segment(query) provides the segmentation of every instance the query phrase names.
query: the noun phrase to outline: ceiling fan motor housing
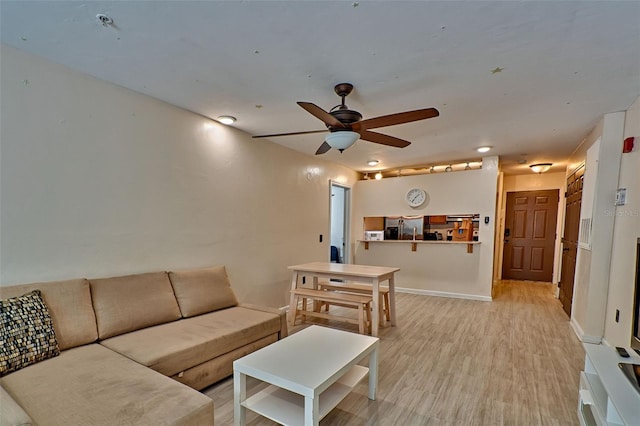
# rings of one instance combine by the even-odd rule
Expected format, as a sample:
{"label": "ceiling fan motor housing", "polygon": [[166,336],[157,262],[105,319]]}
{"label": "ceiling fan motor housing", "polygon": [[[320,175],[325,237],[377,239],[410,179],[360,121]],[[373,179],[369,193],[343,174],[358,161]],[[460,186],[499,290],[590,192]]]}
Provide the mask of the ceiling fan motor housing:
{"label": "ceiling fan motor housing", "polygon": [[338,131],[351,130],[350,125],[363,119],[362,115],[358,112],[353,110],[345,109],[338,109],[329,113],[336,118],[346,126],[344,128],[334,127],[328,125],[329,131]]}

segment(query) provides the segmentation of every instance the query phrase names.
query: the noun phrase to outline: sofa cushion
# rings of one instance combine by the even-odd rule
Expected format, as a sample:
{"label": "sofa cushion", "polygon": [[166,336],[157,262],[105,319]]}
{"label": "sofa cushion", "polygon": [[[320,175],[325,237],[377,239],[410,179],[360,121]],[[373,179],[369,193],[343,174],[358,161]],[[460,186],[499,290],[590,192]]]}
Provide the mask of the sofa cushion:
{"label": "sofa cushion", "polygon": [[29,414],[36,424],[47,425],[213,425],[213,400],[188,387],[132,361],[98,344],[93,344],[64,351],[61,355],[15,372],[0,379],[0,383],[20,406]]}
{"label": "sofa cushion", "polygon": [[274,333],[280,330],[280,319],[278,315],[239,307],[233,307],[214,312],[114,337],[101,342],[101,344],[165,375],[171,376]]}
{"label": "sofa cushion", "polygon": [[170,280],[183,317],[186,318],[238,305],[236,297],[231,287],[226,270],[224,266],[217,267],[198,269],[185,271],[169,272]]}
{"label": "sofa cushion", "polygon": [[81,345],[95,342],[97,338],[97,332],[96,321],[92,303],[89,282],[85,279],[75,279],[62,281],[26,284],[6,287],[0,287],[0,300],[21,295],[33,290],[39,289],[46,304],[53,322],[53,325],[60,350],[64,350]]}
{"label": "sofa cushion", "polygon": [[8,393],[4,388],[0,386],[0,425],[15,426],[30,426],[34,424],[32,420],[22,408]]}
{"label": "sofa cushion", "polygon": [[180,319],[181,315],[170,281],[166,272],[149,273],[100,279],[91,279],[90,283],[94,309],[97,321],[99,339],[104,339],[124,333]]}
{"label": "sofa cushion", "polygon": [[22,296],[0,300],[0,377],[4,375],[49,358],[56,356],[60,353],[51,318],[47,306],[42,299],[40,290],[35,290]]}

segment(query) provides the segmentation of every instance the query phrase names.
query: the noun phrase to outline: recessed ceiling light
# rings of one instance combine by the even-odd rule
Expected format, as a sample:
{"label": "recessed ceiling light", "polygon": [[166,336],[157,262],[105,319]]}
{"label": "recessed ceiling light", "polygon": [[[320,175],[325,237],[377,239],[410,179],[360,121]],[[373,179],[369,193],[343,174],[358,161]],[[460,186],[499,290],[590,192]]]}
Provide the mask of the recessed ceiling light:
{"label": "recessed ceiling light", "polygon": [[370,160],[366,163],[370,166],[375,166],[380,162],[377,160]]}
{"label": "recessed ceiling light", "polygon": [[223,115],[218,117],[218,121],[222,123],[222,124],[229,125],[233,124],[236,120],[236,118],[232,116]]}
{"label": "recessed ceiling light", "polygon": [[478,152],[483,153],[487,152],[491,150],[491,147],[489,146],[478,147],[477,150]]}

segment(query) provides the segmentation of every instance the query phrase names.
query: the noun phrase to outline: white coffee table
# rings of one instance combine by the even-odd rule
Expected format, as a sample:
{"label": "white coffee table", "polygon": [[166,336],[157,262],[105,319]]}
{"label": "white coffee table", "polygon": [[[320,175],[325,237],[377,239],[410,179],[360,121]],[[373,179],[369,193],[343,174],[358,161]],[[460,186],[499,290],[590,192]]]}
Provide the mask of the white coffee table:
{"label": "white coffee table", "polygon": [[[311,326],[301,331],[237,360],[233,362],[234,374],[234,425],[246,425],[246,408],[283,425],[318,425],[320,420],[334,408],[368,373],[369,378],[368,398],[375,401],[376,393],[379,338],[318,326]],[[246,393],[246,376],[253,377],[272,385],[247,398]],[[368,356],[368,368],[356,364]]]}

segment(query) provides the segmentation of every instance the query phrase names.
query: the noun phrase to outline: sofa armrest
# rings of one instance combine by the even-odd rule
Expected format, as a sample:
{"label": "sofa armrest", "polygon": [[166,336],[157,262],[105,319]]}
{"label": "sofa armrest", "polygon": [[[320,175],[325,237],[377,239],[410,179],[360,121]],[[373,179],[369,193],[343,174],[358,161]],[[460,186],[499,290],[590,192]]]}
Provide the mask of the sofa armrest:
{"label": "sofa armrest", "polygon": [[25,426],[34,424],[32,420],[29,416],[23,409],[9,394],[3,387],[0,387],[0,425],[16,425]]}
{"label": "sofa armrest", "polygon": [[238,306],[243,308],[255,310],[274,314],[279,315],[280,319],[280,326],[279,339],[282,339],[288,336],[288,326],[286,314],[286,311],[281,309],[270,307],[264,306],[245,303],[240,303]]}

